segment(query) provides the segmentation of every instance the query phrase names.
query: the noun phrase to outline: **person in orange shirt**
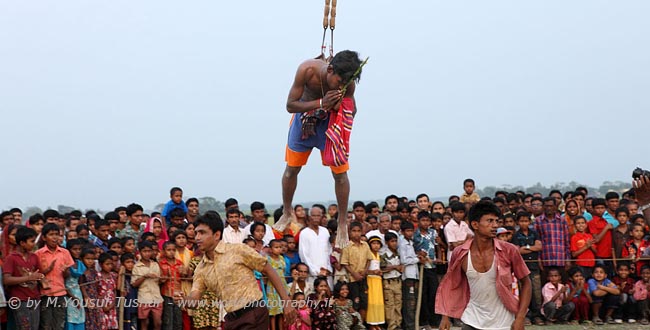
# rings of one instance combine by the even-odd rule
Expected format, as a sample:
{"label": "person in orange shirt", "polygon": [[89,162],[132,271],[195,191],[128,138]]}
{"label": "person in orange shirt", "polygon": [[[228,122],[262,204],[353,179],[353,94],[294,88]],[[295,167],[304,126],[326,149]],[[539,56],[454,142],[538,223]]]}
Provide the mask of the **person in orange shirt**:
{"label": "person in orange shirt", "polygon": [[40,323],[50,325],[50,329],[54,329],[63,330],[65,325],[67,308],[64,299],[67,294],[64,282],[65,278],[69,276],[69,268],[75,264],[68,250],[59,246],[60,232],[58,225],[54,223],[48,223],[44,226],[41,234],[45,242],[45,246],[35,252],[40,262],[40,270],[45,276],[45,280],[42,286],[41,293],[42,294]]}

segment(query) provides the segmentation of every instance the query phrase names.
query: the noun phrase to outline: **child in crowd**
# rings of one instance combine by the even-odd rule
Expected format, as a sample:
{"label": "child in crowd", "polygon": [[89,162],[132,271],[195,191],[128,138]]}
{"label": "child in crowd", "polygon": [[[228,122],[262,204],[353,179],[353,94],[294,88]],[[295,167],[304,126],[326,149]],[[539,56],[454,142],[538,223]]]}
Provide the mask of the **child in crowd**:
{"label": "child in crowd", "polygon": [[335,312],[330,300],[331,298],[330,290],[326,277],[319,276],[314,281],[313,287],[315,288],[315,293],[309,295],[307,300],[310,307],[312,308],[311,312],[312,330],[327,330],[336,329],[336,325],[337,321]]}
{"label": "child in crowd", "polygon": [[301,262],[297,247],[297,245],[295,239],[293,235],[284,235],[284,239],[287,243],[287,251],[285,255],[289,258],[291,265],[292,266],[297,264]]}
{"label": "child in crowd", "polygon": [[[282,316],[283,310],[280,295],[272,285],[267,285],[267,295],[269,310],[271,330],[279,329],[280,330],[284,329],[283,317]],[[284,276],[283,275],[287,266],[284,258],[282,255],[282,248],[281,241],[277,239],[273,239],[269,244],[270,248],[270,253],[267,257],[267,259],[272,268],[280,275],[280,279],[284,288],[288,293],[288,286]]]}
{"label": "child in crowd", "polygon": [[163,255],[159,260],[159,266],[161,275],[160,280],[161,287],[160,291],[163,299],[163,321],[162,326],[164,330],[172,330],[183,329],[181,308],[174,302],[174,297],[181,293],[180,269],[183,265],[181,261],[176,258],[176,244],[172,241],[168,241],[163,244]]}
{"label": "child in crowd", "polygon": [[631,227],[632,226],[628,225],[629,213],[628,209],[625,207],[621,207],[616,210],[615,214],[618,224],[612,232],[612,243],[614,251],[614,256],[617,258],[622,258],[622,252],[627,242],[630,238],[631,234]]}
{"label": "child in crowd", "polygon": [[38,246],[41,241],[41,235],[42,229],[45,223],[43,218],[41,214],[36,214],[32,216],[28,219],[29,227],[33,229],[37,234],[35,241],[35,247]]}
{"label": "child in crowd", "polygon": [[366,278],[368,290],[368,308],[366,316],[366,322],[369,326],[369,330],[379,330],[380,326],[378,325],[385,323],[384,304],[383,292],[381,278],[382,273],[380,267],[380,261],[379,252],[382,247],[382,240],[377,236],[368,237],[368,243],[370,246],[372,259],[369,264]]}
{"label": "child in crowd", "polygon": [[192,251],[194,250],[195,238],[195,229],[194,231],[195,225],[192,223],[187,223],[184,229],[187,235],[187,248]]}
{"label": "child in crowd", "polygon": [[[181,290],[185,296],[189,296],[191,290],[193,273],[190,267],[191,261],[193,257],[193,252],[187,248],[187,235],[185,231],[181,230],[178,230],[172,234],[171,240],[175,243],[176,248],[175,257],[180,261],[182,265],[179,270],[181,277]],[[191,323],[189,311],[183,307],[182,310],[182,316],[184,327],[186,324],[188,328]]]}
{"label": "child in crowd", "polygon": [[[612,281],[608,279],[605,267],[601,265],[597,265],[593,268],[592,277],[588,282],[589,290],[592,296],[592,310],[593,322],[597,325],[603,325],[604,323],[601,317],[604,314],[606,323],[615,323],[612,317],[613,311],[618,308],[620,291],[616,285]],[[603,309],[606,313],[602,313]]]}
{"label": "child in crowd", "polygon": [[591,274],[592,270],[595,265],[595,253],[597,249],[596,244],[591,234],[586,232],[587,228],[587,224],[586,219],[582,216],[577,216],[573,218],[576,229],[576,233],[571,238],[570,249],[573,258],[577,259],[575,263],[583,269],[583,274]]}
{"label": "child in crowd", "polygon": [[617,264],[617,275],[613,277],[612,281],[620,289],[620,302],[619,300],[620,307],[614,312],[614,321],[621,324],[623,319],[627,319],[629,323],[635,323],[636,302],[633,297],[634,286],[635,282],[630,276],[630,268],[628,262],[622,261]]}
{"label": "child in crowd", "polygon": [[418,294],[418,281],[419,277],[418,270],[418,263],[425,260],[422,256],[415,253],[413,240],[414,232],[414,225],[410,222],[405,222],[401,225],[402,235],[398,243],[398,249],[400,257],[400,263],[405,266],[402,275],[402,295],[403,299],[402,306],[402,316],[405,330],[415,330],[416,303]]}
{"label": "child in crowd", "polygon": [[116,237],[112,237],[112,238],[108,240],[108,247],[110,251],[115,251],[120,256],[123,252],[123,244],[122,239]]}
{"label": "child in crowd", "polygon": [[645,251],[650,247],[650,242],[644,239],[645,234],[644,232],[643,225],[636,223],[632,225],[632,236],[626,243],[622,253],[622,258],[629,258],[632,264],[633,268],[633,272],[637,275],[641,275],[641,270],[642,266],[648,264],[648,260],[640,260],[641,257],[644,256]]}
{"label": "child in crowd", "polygon": [[513,237],[512,244],[519,246],[519,251],[527,266],[530,272],[529,276],[532,286],[532,295],[529,308],[528,323],[532,319],[536,325],[543,325],[544,323],[540,316],[542,306],[541,287],[541,276],[539,264],[539,253],[542,248],[541,238],[537,232],[530,227],[531,221],[529,212],[520,212],[515,215],[519,228]]}
{"label": "child in crowd", "polygon": [[301,292],[295,292],[292,297],[297,306],[297,312],[298,314],[293,324],[288,325],[288,330],[311,330],[311,320],[310,315],[311,311],[306,303],[305,294]]}
{"label": "child in crowd", "polygon": [[359,311],[364,321],[366,317],[366,311],[368,307],[368,290],[367,283],[365,279],[367,274],[369,265],[373,257],[369,245],[361,240],[362,226],[360,223],[355,221],[349,225],[349,234],[350,244],[342,250],[341,264],[347,272],[349,280],[350,299],[352,299],[355,310]]}
{"label": "child in crowd", "polygon": [[[178,208],[183,210],[186,214],[188,211],[187,207],[183,199],[183,190],[179,187],[172,187],[170,190],[170,199],[165,205],[161,214],[161,218],[163,222],[169,223],[169,213],[173,210]],[[154,217],[152,213],[152,218]]]}
{"label": "child in crowd", "polygon": [[331,245],[332,251],[330,258],[330,263],[334,271],[334,277],[333,281],[335,282],[342,281],[346,281],[348,276],[347,272],[341,264],[342,250],[336,247],[335,241],[336,237],[335,235],[331,235],[329,239]]}
{"label": "child in crowd", "polygon": [[157,249],[160,251],[164,250],[162,248],[163,243],[169,240],[169,238],[165,226],[164,221],[156,217],[152,217],[147,224],[145,228],[145,232],[153,233],[154,237],[154,241],[157,242]]}
{"label": "child in crowd", "polygon": [[45,299],[55,303],[51,303],[41,306],[41,323],[51,325],[55,329],[63,329],[66,319],[66,309],[64,299],[67,294],[64,281],[69,267],[73,266],[75,263],[67,250],[59,246],[60,234],[60,230],[57,224],[49,223],[43,227],[42,233],[45,243],[44,247],[36,251],[36,255],[39,259],[41,273],[45,274],[46,285],[43,285],[41,292]]}
{"label": "child in crowd", "polygon": [[352,300],[348,299],[349,291],[349,287],[346,282],[338,281],[334,288],[334,309],[336,314],[337,330],[365,330],[361,316],[353,307]]}
{"label": "child in crowd", "polygon": [[77,226],[76,230],[78,238],[85,239],[83,240],[89,241],[90,235],[90,231],[88,226],[82,224]]}
{"label": "child in crowd", "polygon": [[634,288],[634,297],[637,302],[638,306],[638,316],[640,319],[640,324],[645,325],[650,324],[649,320],[650,318],[650,266],[646,265],[641,268],[641,279],[636,282]]}
{"label": "child in crowd", "polygon": [[612,233],[613,225],[605,220],[603,216],[606,210],[606,203],[604,199],[600,198],[595,198],[592,202],[593,211],[592,214],[592,220],[587,223],[589,232],[594,236],[594,241],[597,245],[595,251],[596,259],[602,260],[607,274],[612,274],[613,263],[609,260],[612,256]]}
{"label": "child in crowd", "polygon": [[35,241],[37,234],[34,229],[23,227],[18,230],[15,237],[17,245],[16,250],[8,255],[4,256],[4,263],[2,268],[3,274],[3,284],[6,286],[7,292],[6,298],[17,302],[12,308],[12,312],[17,330],[33,330],[38,329],[40,316],[40,307],[32,302],[40,299],[40,293],[38,285],[38,281],[42,280],[44,276],[39,270],[39,258],[32,252],[35,247]]}
{"label": "child in crowd", "polygon": [[255,244],[254,249],[259,253],[264,256],[268,256],[268,249],[264,245],[264,237],[266,234],[266,227],[264,223],[260,222],[254,222],[250,228],[250,233],[251,237],[255,240]]}
{"label": "child in crowd", "polygon": [[2,257],[7,256],[17,249],[17,245],[15,237],[18,229],[23,226],[16,224],[12,223],[7,225],[3,228],[2,235],[2,241],[3,245],[2,250]]}
{"label": "child in crowd", "polygon": [[293,281],[289,291],[291,296],[297,293],[302,293],[307,296],[315,292],[314,290],[313,283],[308,283],[306,280],[309,274],[309,269],[307,265],[301,262],[293,266],[292,275]]}
{"label": "child in crowd", "polygon": [[78,237],[78,233],[74,230],[70,230],[72,231],[66,231],[65,235],[66,247],[67,249],[67,242],[71,240],[79,238]]}
{"label": "child in crowd", "polygon": [[79,283],[79,278],[83,275],[86,270],[86,267],[81,259],[81,254],[84,244],[83,240],[77,239],[67,240],[66,246],[75,263],[75,265],[70,268],[70,274],[65,280],[65,286],[67,291],[68,297],[66,298],[67,308],[66,330],[84,330],[85,326],[85,315],[82,300],[83,302],[83,297]]}
{"label": "child in crowd", "polygon": [[565,285],[560,283],[561,277],[559,270],[553,268],[548,271],[548,281],[542,289],[543,303],[542,314],[547,318],[547,325],[552,324],[557,321],[566,322],[571,315],[575,307],[572,301],[572,297],[567,293],[569,288]]}
{"label": "child in crowd", "polygon": [[123,328],[126,330],[137,330],[138,317],[137,312],[138,312],[136,303],[137,301],[137,289],[132,287],[131,282],[132,273],[135,263],[135,256],[131,253],[127,252],[120,257],[121,265],[118,280],[118,288],[121,297],[124,297],[124,324]]}
{"label": "child in crowd", "polygon": [[85,312],[85,330],[97,330],[102,329],[102,313],[101,308],[98,303],[100,297],[98,288],[99,274],[95,267],[96,255],[94,248],[83,249],[80,257],[87,270],[80,276],[79,282],[84,300]]}
{"label": "child in crowd", "polygon": [[589,292],[589,288],[585,280],[582,269],[579,267],[574,267],[569,270],[570,281],[568,284],[568,289],[567,293],[571,298],[571,302],[575,305],[573,316],[574,314],[574,321],[583,323],[584,324],[590,324],[589,315],[590,306],[592,302],[591,294]]}
{"label": "child in crowd", "polygon": [[149,323],[149,315],[153,316],[153,330],[160,330],[162,323],[162,308],[161,304],[163,300],[160,293],[159,280],[161,276],[160,268],[157,262],[152,260],[153,248],[155,244],[148,241],[144,241],[139,244],[140,255],[141,259],[135,265],[132,273],[131,286],[138,288],[138,317],[140,321],[140,329],[148,329]]}
{"label": "child in crowd", "polygon": [[102,271],[99,274],[98,293],[102,300],[101,309],[101,329],[117,329],[119,328],[117,315],[115,306],[116,306],[117,275],[114,271],[114,263],[113,256],[109,253],[102,253],[99,257],[98,261]]}
{"label": "child in crowd", "polygon": [[131,237],[124,237],[123,239],[122,237],[123,252],[124,254],[129,253],[134,254],[134,256],[137,252],[136,250],[135,239]]}
{"label": "child in crowd", "polygon": [[385,233],[385,240],[387,247],[386,252],[381,255],[380,260],[380,266],[383,274],[382,276],[383,292],[385,303],[385,316],[388,330],[393,330],[401,328],[402,318],[401,314],[402,302],[402,281],[401,279],[404,267],[400,262],[400,257],[398,251],[398,236],[391,232]]}

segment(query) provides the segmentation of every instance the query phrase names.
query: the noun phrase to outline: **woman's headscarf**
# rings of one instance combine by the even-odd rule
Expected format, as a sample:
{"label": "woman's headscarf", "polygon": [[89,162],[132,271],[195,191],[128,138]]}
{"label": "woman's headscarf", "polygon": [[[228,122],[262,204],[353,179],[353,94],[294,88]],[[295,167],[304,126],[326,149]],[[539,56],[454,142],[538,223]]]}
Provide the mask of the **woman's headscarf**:
{"label": "woman's headscarf", "polygon": [[[580,208],[579,205],[576,200],[572,199],[568,199],[565,203],[565,212],[562,217],[566,222],[568,226],[569,232],[571,236],[575,234],[576,230],[574,222],[574,218],[578,215],[580,215],[579,210],[580,212]],[[570,203],[574,203],[576,206],[578,210],[578,214],[573,216],[570,216],[567,212],[567,207]]]}
{"label": "woman's headscarf", "polygon": [[156,221],[160,222],[161,226],[161,231],[160,236],[159,236],[157,241],[159,249],[161,252],[163,250],[162,246],[165,242],[169,240],[168,234],[165,225],[164,221],[157,217],[153,217],[151,218],[150,218],[145,227],[145,232],[152,232],[153,234],[153,227],[154,221]]}

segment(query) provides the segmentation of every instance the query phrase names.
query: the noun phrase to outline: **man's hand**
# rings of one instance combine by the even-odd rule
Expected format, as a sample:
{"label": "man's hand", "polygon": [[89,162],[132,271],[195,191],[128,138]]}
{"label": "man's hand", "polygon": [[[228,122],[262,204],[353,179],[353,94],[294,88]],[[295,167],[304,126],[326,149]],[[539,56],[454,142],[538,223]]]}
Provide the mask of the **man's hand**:
{"label": "man's hand", "polygon": [[451,324],[448,316],[444,315],[442,315],[442,318],[439,326],[439,330],[448,330],[451,328]]}
{"label": "man's hand", "polygon": [[356,272],[352,272],[351,274],[352,276],[355,281],[359,281],[363,280],[363,276],[360,273]]}
{"label": "man's hand", "polygon": [[287,302],[283,309],[283,313],[285,321],[285,324],[293,324],[296,318],[297,314],[296,310],[295,309],[291,304],[291,302]]}
{"label": "man's hand", "polygon": [[323,98],[322,102],[324,110],[332,110],[332,109],[340,100],[342,96],[341,92],[338,90],[331,90],[327,92]]}
{"label": "man's hand", "polygon": [[523,330],[525,329],[524,324],[524,319],[522,318],[516,318],[511,327],[511,330]]}

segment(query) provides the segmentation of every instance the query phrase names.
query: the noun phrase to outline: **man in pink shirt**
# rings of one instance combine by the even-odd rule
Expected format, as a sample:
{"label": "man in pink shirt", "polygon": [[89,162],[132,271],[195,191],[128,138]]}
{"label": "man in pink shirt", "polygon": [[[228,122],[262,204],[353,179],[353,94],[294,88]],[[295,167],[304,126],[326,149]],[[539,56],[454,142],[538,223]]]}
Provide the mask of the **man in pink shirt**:
{"label": "man in pink shirt", "polygon": [[[463,329],[524,330],[524,322],[531,296],[531,283],[528,276],[529,271],[517,248],[513,244],[496,240],[497,221],[501,211],[490,201],[480,201],[469,210],[469,220],[475,236],[454,249],[449,268],[438,289],[435,306],[436,313],[443,315],[439,330],[450,330],[450,317],[461,319],[465,325]],[[519,300],[511,291],[513,272],[521,284]]]}

